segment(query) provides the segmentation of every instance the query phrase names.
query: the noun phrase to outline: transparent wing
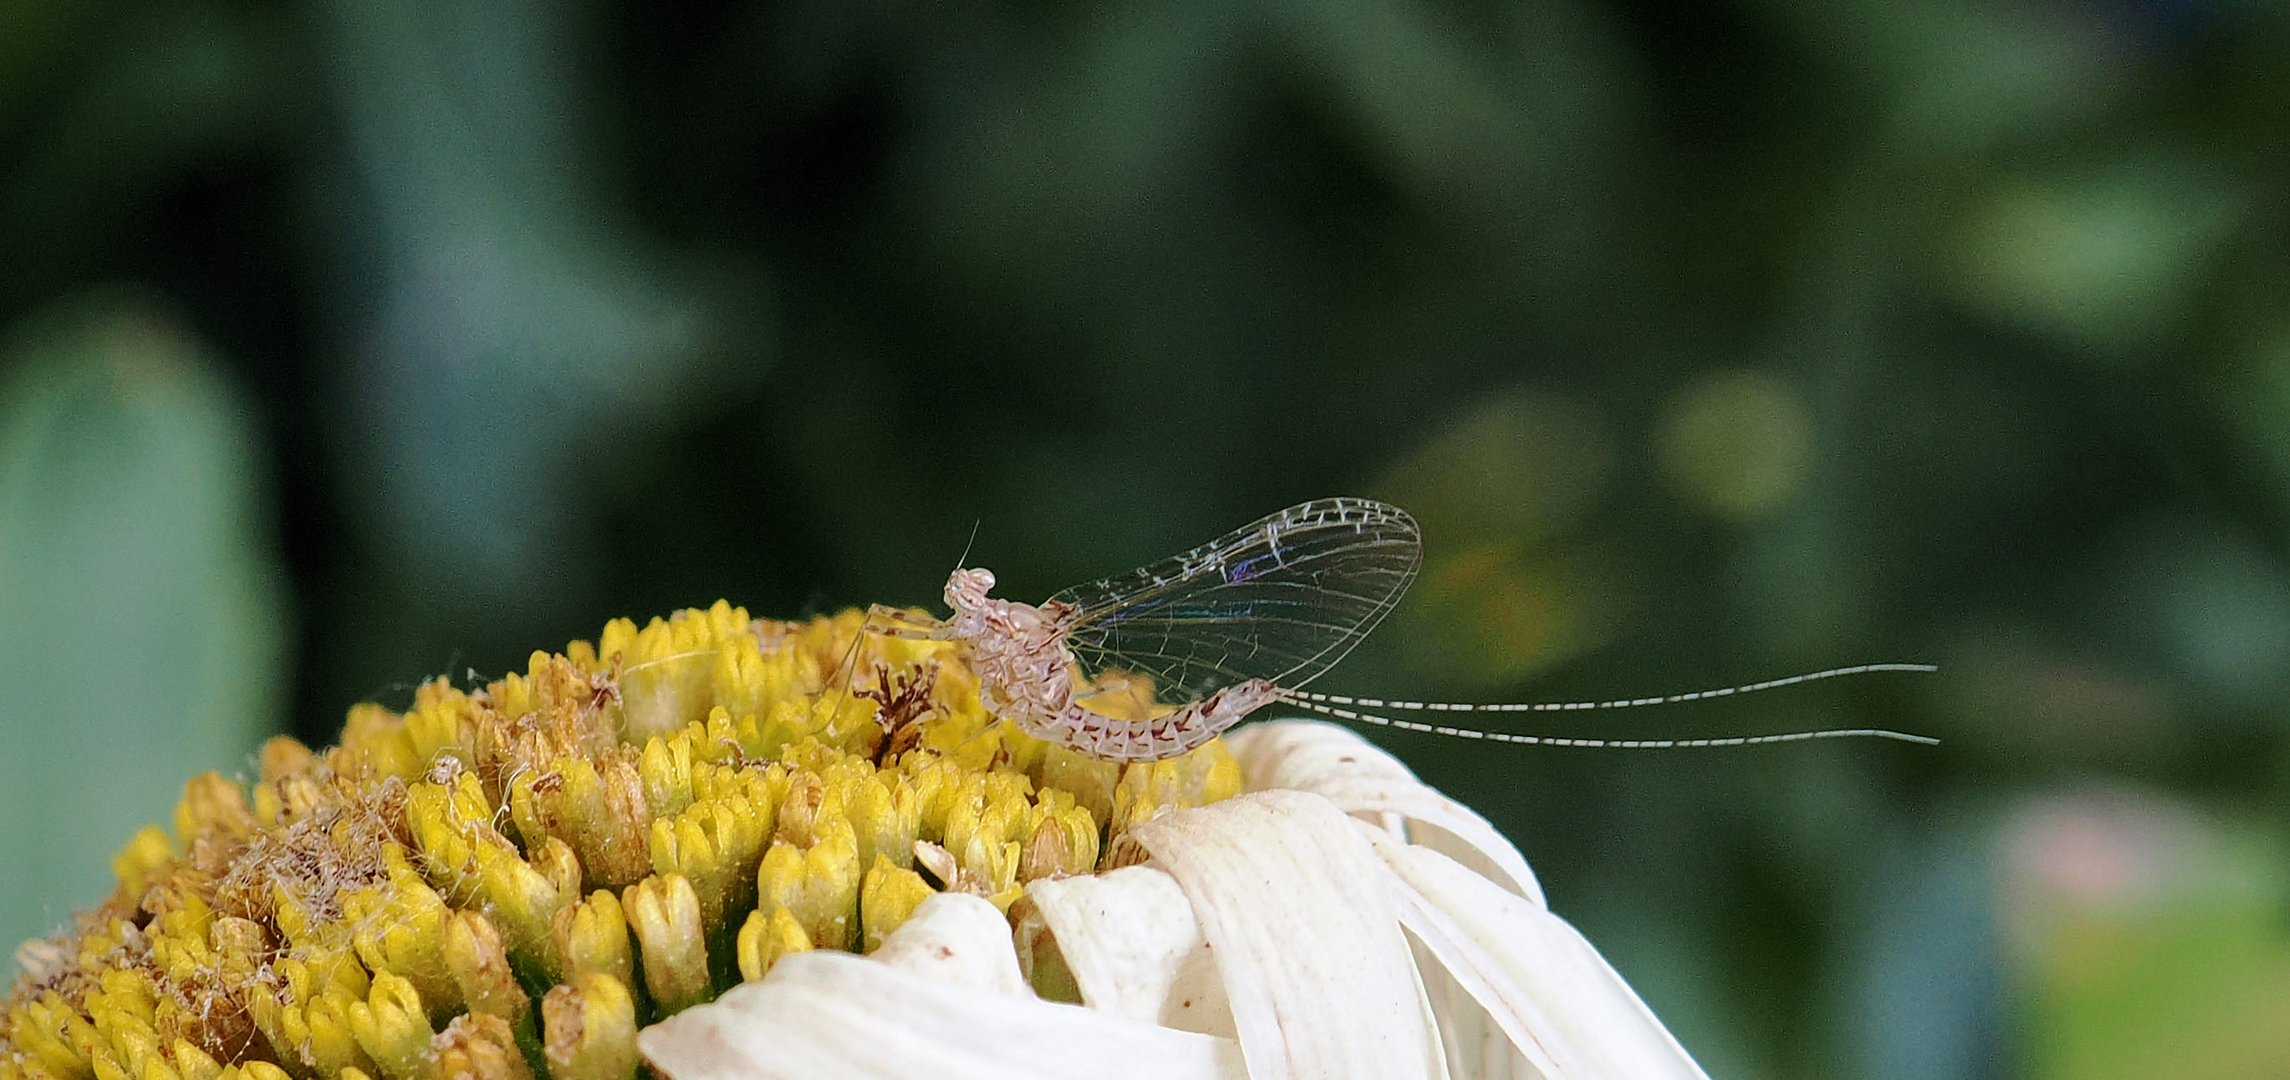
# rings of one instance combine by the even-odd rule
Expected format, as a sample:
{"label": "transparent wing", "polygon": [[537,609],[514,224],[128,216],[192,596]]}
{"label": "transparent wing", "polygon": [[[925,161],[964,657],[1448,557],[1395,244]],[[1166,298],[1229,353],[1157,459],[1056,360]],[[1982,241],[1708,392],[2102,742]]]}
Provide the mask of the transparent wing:
{"label": "transparent wing", "polygon": [[1368,500],[1341,498],[1301,503],[1190,551],[1115,577],[1068,589],[1050,599],[1071,606],[1069,647],[1092,684],[1117,683],[1122,675],[1149,675],[1160,703],[1185,705],[1229,685],[1260,677],[1288,687],[1301,686],[1337,663],[1395,606],[1419,570],[1421,543],[1416,521],[1399,508]]}

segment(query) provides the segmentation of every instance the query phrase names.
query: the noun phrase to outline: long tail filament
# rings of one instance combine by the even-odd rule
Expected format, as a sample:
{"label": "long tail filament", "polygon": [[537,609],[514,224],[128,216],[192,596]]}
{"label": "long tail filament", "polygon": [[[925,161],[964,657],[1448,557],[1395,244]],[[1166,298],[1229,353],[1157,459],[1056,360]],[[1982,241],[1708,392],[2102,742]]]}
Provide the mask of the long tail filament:
{"label": "long tail filament", "polygon": [[1607,739],[1527,735],[1430,723],[1358,711],[1368,708],[1405,712],[1549,712],[1603,710],[1684,703],[1726,697],[1852,675],[1879,672],[1935,672],[1936,665],[1913,663],[1878,663],[1847,666],[1737,686],[1668,695],[1598,701],[1493,704],[1388,700],[1282,689],[1279,700],[1305,710],[1341,719],[1423,733],[1512,744],[1603,749],[1666,749],[1736,747],[1835,738],[1882,738],[1924,745],[1937,745],[1939,739],[1878,728],[1843,728],[1731,737],[1678,739]]}

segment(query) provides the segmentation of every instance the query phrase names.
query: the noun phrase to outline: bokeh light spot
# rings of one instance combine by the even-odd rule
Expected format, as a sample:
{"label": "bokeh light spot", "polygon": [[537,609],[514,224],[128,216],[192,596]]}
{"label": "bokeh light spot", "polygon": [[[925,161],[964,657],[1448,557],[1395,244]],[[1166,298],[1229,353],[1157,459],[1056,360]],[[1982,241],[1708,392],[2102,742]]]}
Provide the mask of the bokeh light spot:
{"label": "bokeh light spot", "polygon": [[1523,541],[1558,533],[1580,517],[1603,489],[1611,453],[1603,419],[1579,401],[1539,392],[1517,391],[1483,402],[1442,427],[1436,436],[1392,466],[1377,487],[1416,515],[1442,543],[1483,539]]}
{"label": "bokeh light spot", "polygon": [[1687,387],[1670,404],[1660,425],[1659,450],[1663,471],[1680,494],[1705,509],[1732,520],[1749,520],[1767,516],[1783,506],[1802,487],[1813,444],[1812,420],[1801,396],[1792,385],[1767,372],[1729,371],[1705,376]]}

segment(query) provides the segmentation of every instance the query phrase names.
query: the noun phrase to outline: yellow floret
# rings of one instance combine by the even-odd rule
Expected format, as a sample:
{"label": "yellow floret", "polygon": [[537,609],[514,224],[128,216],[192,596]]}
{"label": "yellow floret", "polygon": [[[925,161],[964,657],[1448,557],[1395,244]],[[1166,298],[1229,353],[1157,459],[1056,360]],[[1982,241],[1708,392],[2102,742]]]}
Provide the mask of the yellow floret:
{"label": "yellow floret", "polygon": [[634,1039],[639,1026],[767,974],[778,958],[807,949],[873,949],[937,889],[972,891],[1008,908],[1026,880],[1095,870],[1109,836],[1174,806],[1200,805],[1238,792],[1239,770],[1218,742],[1170,763],[1120,766],[1019,734],[980,707],[977,681],[950,643],[859,635],[859,613],[780,624],[721,603],[648,622],[612,621],[596,641],[533,654],[524,670],[483,685],[424,682],[404,712],[363,704],[349,710],[338,747],[316,751],[283,737],[265,743],[251,785],[205,774],[188,782],[168,832],[139,831],[113,860],[119,889],[69,934],[23,949],[26,976],[0,1005],[0,1080],[530,1080],[626,1080],[640,1068]]}

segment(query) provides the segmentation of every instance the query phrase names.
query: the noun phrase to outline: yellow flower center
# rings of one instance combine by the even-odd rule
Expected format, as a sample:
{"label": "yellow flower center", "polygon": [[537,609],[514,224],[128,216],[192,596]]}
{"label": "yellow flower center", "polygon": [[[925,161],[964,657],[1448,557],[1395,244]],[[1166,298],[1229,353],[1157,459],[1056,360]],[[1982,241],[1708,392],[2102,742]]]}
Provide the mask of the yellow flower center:
{"label": "yellow flower center", "polygon": [[1114,839],[1168,809],[1220,801],[1240,792],[1240,768],[1219,740],[1171,761],[1121,766],[1030,738],[986,713],[957,651],[943,643],[859,635],[857,612],[795,624],[761,620],[723,602],[637,627],[626,619],[477,690],[430,681],[403,714],[372,704],[351,709],[339,747],[315,753],[284,737],[264,747],[260,779],[247,788],[210,774],[190,782],[169,836],[146,828],[115,859],[121,890],[64,936],[19,951],[25,973],[0,1012],[0,1080],[263,1080],[450,1076],[622,1080],[634,1072],[638,1027],[763,975],[780,956],[812,949],[871,950],[936,890],[972,891],[1006,910],[1030,879],[1093,872]]}

